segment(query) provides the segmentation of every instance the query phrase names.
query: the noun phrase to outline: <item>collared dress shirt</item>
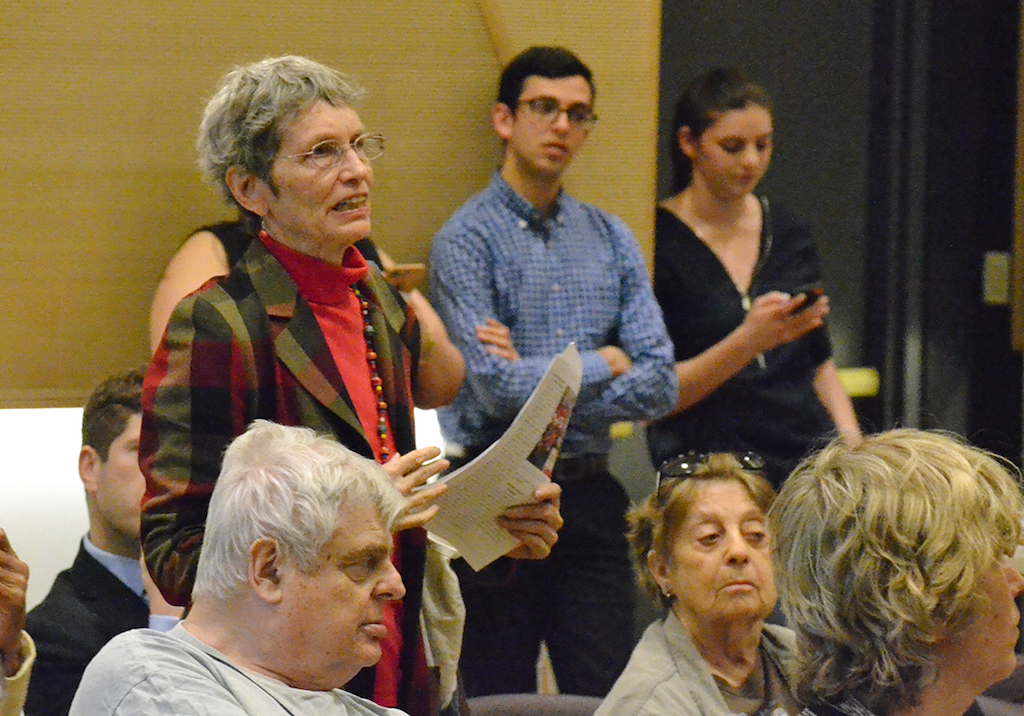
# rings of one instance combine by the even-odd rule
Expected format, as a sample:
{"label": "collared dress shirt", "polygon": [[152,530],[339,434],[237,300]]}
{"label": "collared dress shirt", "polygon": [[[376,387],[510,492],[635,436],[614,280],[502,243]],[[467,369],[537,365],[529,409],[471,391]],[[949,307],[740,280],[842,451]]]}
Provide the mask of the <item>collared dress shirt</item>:
{"label": "collared dress shirt", "polygon": [[[609,427],[613,422],[654,419],[674,406],[678,392],[672,348],[659,307],[653,296],[649,275],[634,236],[621,220],[562,191],[550,216],[543,217],[496,173],[488,186],[457,211],[434,238],[430,255],[433,304],[466,362],[466,379],[453,404],[437,411],[445,442],[485,448],[503,433],[536,386],[552,358],[574,341],[584,364],[581,390],[563,446],[565,454],[606,454],[610,448]],[[508,327],[520,360],[510,361],[491,355],[476,338],[475,329],[492,317]],[[629,371],[615,378],[598,349],[609,344],[621,348],[633,363]]]}
{"label": "collared dress shirt", "polygon": [[[140,560],[124,557],[102,550],[94,545],[87,536],[83,538],[82,548],[133,592],[149,604],[149,598],[145,591]],[[166,632],[173,628],[179,621],[177,616],[154,614],[150,613],[148,622],[149,628],[157,631]]]}

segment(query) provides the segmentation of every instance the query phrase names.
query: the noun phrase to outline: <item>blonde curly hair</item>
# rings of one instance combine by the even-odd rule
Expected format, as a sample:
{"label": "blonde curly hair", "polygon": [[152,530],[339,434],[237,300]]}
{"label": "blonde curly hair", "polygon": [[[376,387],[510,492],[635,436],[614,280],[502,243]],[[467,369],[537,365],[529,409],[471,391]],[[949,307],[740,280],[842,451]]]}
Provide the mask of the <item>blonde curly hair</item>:
{"label": "blonde curly hair", "polygon": [[854,448],[839,440],[802,462],[784,484],[770,512],[776,580],[783,609],[798,638],[798,697],[806,702],[832,701],[850,695],[881,716],[917,703],[922,691],[938,675],[933,650],[939,636],[968,628],[981,598],[979,580],[1005,555],[1011,555],[1022,540],[1024,506],[1014,467],[952,435],[909,429],[900,429],[869,436]]}

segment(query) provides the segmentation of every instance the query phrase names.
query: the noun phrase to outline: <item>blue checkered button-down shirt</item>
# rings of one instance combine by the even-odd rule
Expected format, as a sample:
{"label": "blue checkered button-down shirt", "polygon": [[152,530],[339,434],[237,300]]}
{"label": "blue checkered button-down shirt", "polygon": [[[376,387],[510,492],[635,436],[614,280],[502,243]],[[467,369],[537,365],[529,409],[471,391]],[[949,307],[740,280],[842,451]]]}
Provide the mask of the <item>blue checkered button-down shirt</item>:
{"label": "blue checkered button-down shirt", "polygon": [[[551,216],[545,219],[496,173],[486,189],[472,198],[453,215],[434,238],[430,254],[432,300],[451,337],[466,359],[467,377],[453,404],[437,411],[445,442],[478,447],[489,445],[503,433],[539,381],[552,357],[574,341],[583,361],[582,388],[562,450],[576,454],[606,453],[611,445],[607,430],[614,421],[650,419],[667,412],[676,402],[679,388],[673,366],[673,350],[638,246],[631,232],[620,219],[562,193]],[[475,336],[475,328],[491,317],[508,326],[520,359],[512,362],[490,355]],[[619,346],[633,362],[630,370],[615,379],[597,349],[607,345]]]}

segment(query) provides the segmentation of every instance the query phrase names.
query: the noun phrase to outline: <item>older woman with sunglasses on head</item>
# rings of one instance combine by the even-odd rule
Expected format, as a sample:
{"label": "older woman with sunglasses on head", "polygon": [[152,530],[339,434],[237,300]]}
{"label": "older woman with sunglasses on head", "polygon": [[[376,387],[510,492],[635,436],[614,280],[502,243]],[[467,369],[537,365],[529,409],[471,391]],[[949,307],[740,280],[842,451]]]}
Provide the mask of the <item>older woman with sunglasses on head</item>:
{"label": "older woman with sunglasses on head", "polygon": [[770,537],[766,515],[774,495],[769,483],[750,468],[763,468],[763,463],[754,457],[723,454],[700,456],[690,454],[665,463],[659,472],[659,489],[630,513],[630,540],[636,556],[638,581],[647,593],[669,610],[665,618],[648,627],[626,668],[594,716],[698,716],[796,714],[801,710],[790,695],[787,666],[793,635],[783,627],[763,624],[777,600],[770,559]]}
{"label": "older woman with sunglasses on head", "polygon": [[837,441],[802,463],[786,482],[771,511],[782,604],[798,641],[797,696],[808,705],[806,716],[961,716],[982,691],[1014,671],[1019,615],[1014,599],[1024,590],[1024,579],[1006,560],[1021,542],[1024,505],[1018,485],[999,460],[961,441],[941,434],[903,429],[866,437],[856,448]]}

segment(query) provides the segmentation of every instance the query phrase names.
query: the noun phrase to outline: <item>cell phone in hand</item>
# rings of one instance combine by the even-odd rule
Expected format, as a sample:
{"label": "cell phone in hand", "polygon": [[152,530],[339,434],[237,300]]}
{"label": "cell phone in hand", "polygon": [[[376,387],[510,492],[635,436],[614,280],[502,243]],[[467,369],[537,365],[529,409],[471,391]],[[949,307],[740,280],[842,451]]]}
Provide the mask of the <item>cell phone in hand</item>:
{"label": "cell phone in hand", "polygon": [[794,314],[807,309],[816,303],[823,295],[823,286],[814,284],[805,286],[798,290],[795,295],[801,296],[802,300],[790,311]]}

